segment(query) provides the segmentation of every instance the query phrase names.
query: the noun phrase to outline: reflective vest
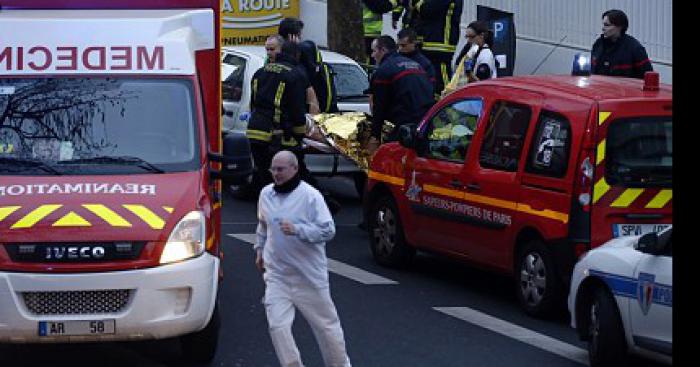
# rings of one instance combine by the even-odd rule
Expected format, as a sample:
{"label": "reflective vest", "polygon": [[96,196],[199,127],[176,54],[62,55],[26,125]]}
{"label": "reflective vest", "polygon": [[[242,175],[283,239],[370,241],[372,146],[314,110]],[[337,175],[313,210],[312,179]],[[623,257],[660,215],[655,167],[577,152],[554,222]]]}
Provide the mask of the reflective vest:
{"label": "reflective vest", "polygon": [[383,23],[382,22],[382,14],[377,13],[373,12],[368,8],[363,4],[363,19],[364,37],[378,37],[381,35]]}

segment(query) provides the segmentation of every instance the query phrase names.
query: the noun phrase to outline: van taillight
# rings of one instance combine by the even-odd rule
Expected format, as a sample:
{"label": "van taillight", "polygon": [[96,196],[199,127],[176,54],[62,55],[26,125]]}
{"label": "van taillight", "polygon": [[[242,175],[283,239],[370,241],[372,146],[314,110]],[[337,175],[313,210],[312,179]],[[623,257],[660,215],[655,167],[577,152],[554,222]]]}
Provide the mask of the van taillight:
{"label": "van taillight", "polygon": [[582,207],[584,211],[588,211],[590,207],[591,199],[591,192],[594,170],[590,157],[586,157],[583,161],[580,166],[581,174],[580,173],[581,180],[578,189],[578,200]]}

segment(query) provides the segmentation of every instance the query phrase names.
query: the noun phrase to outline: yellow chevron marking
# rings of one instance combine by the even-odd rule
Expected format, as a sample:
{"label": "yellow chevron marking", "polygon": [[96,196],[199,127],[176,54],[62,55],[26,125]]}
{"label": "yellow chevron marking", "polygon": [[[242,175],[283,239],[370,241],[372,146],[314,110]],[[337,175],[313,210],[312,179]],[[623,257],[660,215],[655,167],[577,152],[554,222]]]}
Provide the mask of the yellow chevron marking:
{"label": "yellow chevron marking", "polygon": [[125,219],[121,216],[107,207],[101,204],[84,204],[82,206],[96,215],[112,226],[117,227],[132,227],[132,224]]}
{"label": "yellow chevron marking", "polygon": [[172,214],[172,213],[174,210],[174,208],[166,206],[163,206],[163,209],[167,211],[167,212]]}
{"label": "yellow chevron marking", "polygon": [[611,112],[599,112],[599,125],[601,125],[608,119],[611,114]]}
{"label": "yellow chevron marking", "polygon": [[213,248],[214,242],[214,237],[213,235],[208,238],[206,242],[206,248],[207,250],[211,249],[212,246]]}
{"label": "yellow chevron marking", "polygon": [[593,198],[593,204],[597,203],[600,198],[604,195],[610,190],[610,186],[608,184],[605,180],[605,178],[601,178],[595,185],[594,187]]}
{"label": "yellow chevron marking", "polygon": [[220,209],[222,207],[222,203],[220,202],[218,202],[213,205],[213,209],[216,210]]}
{"label": "yellow chevron marking", "polygon": [[405,182],[403,178],[386,175],[375,171],[370,170],[368,176],[368,177],[376,180],[385,182],[396,185],[403,186]]}
{"label": "yellow chevron marking", "polygon": [[71,211],[56,222],[51,225],[57,227],[88,227],[93,225],[77,214],[75,212]]}
{"label": "yellow chevron marking", "polygon": [[6,218],[10,215],[17,210],[21,208],[20,206],[10,206],[8,207],[0,207],[0,221],[4,220]]}
{"label": "yellow chevron marking", "polygon": [[165,223],[162,218],[158,216],[149,209],[142,205],[134,205],[124,204],[123,207],[130,211],[147,223],[151,228],[156,229],[162,229]]}
{"label": "yellow chevron marking", "polygon": [[614,201],[611,205],[611,207],[625,208],[631,205],[637,197],[643,193],[645,189],[628,189],[623,192],[623,194]]}
{"label": "yellow chevron marking", "polygon": [[604,160],[605,156],[606,145],[606,141],[604,138],[599,144],[597,148],[597,154],[596,165],[598,165]]}
{"label": "yellow chevron marking", "polygon": [[672,190],[661,190],[644,208],[656,209],[663,208],[672,198]]}
{"label": "yellow chevron marking", "polygon": [[42,205],[25,216],[17,222],[10,227],[13,229],[30,228],[38,222],[58,209],[62,207],[62,205]]}

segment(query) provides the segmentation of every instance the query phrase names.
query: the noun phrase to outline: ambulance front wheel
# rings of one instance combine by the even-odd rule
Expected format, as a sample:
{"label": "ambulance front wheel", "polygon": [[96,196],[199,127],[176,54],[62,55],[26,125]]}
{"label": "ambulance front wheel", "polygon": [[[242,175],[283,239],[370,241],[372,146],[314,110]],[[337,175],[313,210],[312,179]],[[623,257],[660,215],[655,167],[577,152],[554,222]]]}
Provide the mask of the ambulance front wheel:
{"label": "ambulance front wheel", "polygon": [[220,324],[221,324],[218,302],[217,302],[209,322],[204,329],[194,333],[183,336],[180,339],[183,358],[189,362],[200,364],[205,364],[211,362],[214,358],[216,353],[219,335]]}
{"label": "ambulance front wheel", "polygon": [[369,216],[369,227],[371,251],[376,262],[383,266],[399,267],[407,265],[411,261],[415,254],[415,249],[410,246],[406,243],[398,210],[394,200],[389,196],[381,196],[373,206]]}
{"label": "ambulance front wheel", "polygon": [[532,316],[539,317],[544,317],[550,315],[560,303],[563,299],[561,295],[562,289],[561,282],[555,272],[554,264],[550,252],[544,244],[537,239],[526,244],[518,253],[515,272],[517,293],[519,302],[526,312]]}

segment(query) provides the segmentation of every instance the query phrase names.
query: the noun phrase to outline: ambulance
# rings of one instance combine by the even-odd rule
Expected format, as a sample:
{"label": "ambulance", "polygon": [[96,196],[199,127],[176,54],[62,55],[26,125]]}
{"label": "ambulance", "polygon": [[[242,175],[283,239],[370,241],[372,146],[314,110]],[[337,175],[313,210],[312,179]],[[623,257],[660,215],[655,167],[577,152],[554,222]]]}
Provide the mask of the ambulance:
{"label": "ambulance", "polygon": [[581,255],[615,237],[661,231],[672,224],[672,87],[659,83],[658,74],[651,72],[642,80],[596,76],[550,75],[501,78],[470,84],[439,101],[413,130],[407,126],[400,127],[400,141],[382,145],[372,159],[363,210],[370,232],[371,250],[376,261],[383,265],[396,266],[408,263],[418,249],[434,252],[513,276],[518,300],[527,313],[543,317],[555,307],[563,308],[573,266]]}
{"label": "ambulance", "polygon": [[0,343],[57,343],[123,341],[179,338],[185,360],[207,362],[215,356],[220,319],[217,297],[221,274],[220,262],[221,160],[220,91],[219,0],[78,1],[4,0],[0,4],[0,158]]}

